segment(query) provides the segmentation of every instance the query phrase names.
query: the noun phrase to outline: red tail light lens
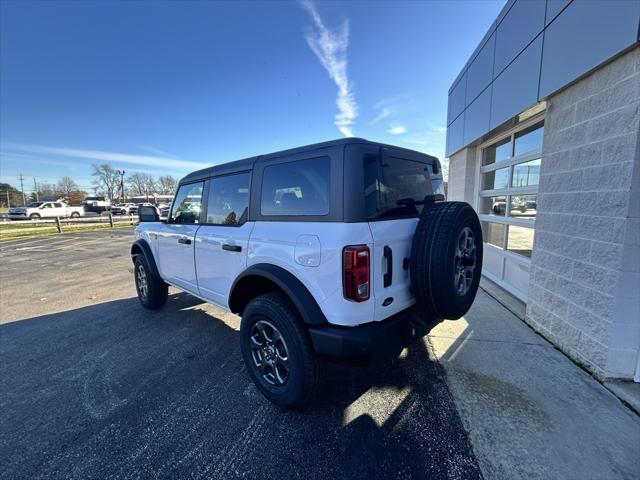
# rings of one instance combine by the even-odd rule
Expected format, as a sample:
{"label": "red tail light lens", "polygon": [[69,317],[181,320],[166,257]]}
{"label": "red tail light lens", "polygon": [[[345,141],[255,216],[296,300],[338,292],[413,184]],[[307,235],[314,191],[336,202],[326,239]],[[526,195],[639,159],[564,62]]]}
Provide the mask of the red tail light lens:
{"label": "red tail light lens", "polygon": [[362,302],[368,300],[370,296],[370,252],[367,246],[362,245],[358,246],[349,246],[344,248],[343,253],[343,282],[344,298],[358,302]]}

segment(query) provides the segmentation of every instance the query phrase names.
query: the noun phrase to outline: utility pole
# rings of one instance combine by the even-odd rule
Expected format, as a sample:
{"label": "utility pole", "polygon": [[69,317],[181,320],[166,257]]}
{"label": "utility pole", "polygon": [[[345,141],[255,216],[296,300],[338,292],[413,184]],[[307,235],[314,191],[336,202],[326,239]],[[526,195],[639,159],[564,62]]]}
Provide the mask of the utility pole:
{"label": "utility pole", "polygon": [[39,202],[38,188],[37,187],[36,177],[33,177],[34,185],[34,191],[36,199],[36,202]]}
{"label": "utility pole", "polygon": [[121,196],[121,200],[124,204],[125,199],[124,186],[124,176],[125,172],[126,171],[122,170],[118,173],[120,173],[121,180],[120,182]]}
{"label": "utility pole", "polygon": [[21,186],[21,190],[23,201],[23,206],[26,206],[26,198],[24,192],[24,187],[23,182],[24,178],[22,173],[19,173],[18,177],[20,181]]}

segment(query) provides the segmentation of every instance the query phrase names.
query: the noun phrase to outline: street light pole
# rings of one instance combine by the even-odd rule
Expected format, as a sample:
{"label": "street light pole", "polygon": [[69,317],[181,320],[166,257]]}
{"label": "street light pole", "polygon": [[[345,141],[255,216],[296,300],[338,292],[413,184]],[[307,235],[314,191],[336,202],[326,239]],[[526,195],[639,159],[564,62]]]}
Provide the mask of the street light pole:
{"label": "street light pole", "polygon": [[124,177],[125,171],[123,170],[118,170],[117,172],[120,176],[120,192],[121,202],[125,203],[124,202],[125,198],[124,191]]}

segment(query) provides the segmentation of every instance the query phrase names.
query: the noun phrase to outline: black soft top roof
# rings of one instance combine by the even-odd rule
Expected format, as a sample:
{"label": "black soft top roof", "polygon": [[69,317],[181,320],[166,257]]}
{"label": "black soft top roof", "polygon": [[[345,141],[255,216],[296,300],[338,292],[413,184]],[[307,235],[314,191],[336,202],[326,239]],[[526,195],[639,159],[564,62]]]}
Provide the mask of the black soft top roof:
{"label": "black soft top roof", "polygon": [[271,158],[292,155],[329,147],[340,145],[355,144],[366,144],[408,151],[423,156],[426,163],[438,159],[429,155],[400,147],[379,143],[356,137],[348,137],[294,148],[248,158],[216,165],[192,172],[180,180],[180,184],[203,180],[215,176],[224,175],[243,171],[252,170],[257,162],[263,158]]}

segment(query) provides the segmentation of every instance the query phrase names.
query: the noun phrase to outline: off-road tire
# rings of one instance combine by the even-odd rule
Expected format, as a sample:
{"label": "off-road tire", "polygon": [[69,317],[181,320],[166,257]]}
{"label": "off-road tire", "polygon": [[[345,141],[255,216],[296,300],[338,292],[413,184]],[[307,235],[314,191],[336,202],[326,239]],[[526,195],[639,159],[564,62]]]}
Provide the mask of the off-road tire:
{"label": "off-road tire", "polygon": [[[425,206],[414,235],[411,253],[410,272],[411,288],[417,303],[432,319],[457,319],[463,316],[470,308],[475,298],[480,280],[483,253],[482,232],[478,216],[469,204],[462,202],[440,202]],[[465,255],[466,272],[471,268],[472,277],[460,291],[456,282],[459,277],[460,260],[458,244],[463,232],[474,239],[474,250],[473,268],[466,264],[471,263],[471,255]]]}
{"label": "off-road tire", "polygon": [[[285,409],[298,409],[304,406],[313,396],[318,383],[319,367],[319,361],[316,357],[305,327],[298,313],[286,295],[277,292],[260,295],[248,303],[243,313],[240,329],[241,351],[248,372],[258,389],[268,400]],[[252,330],[259,321],[268,322],[275,326],[286,343],[290,366],[288,380],[282,385],[273,385],[263,378],[262,373],[255,363],[252,355],[251,340]]]}
{"label": "off-road tire", "polygon": [[[145,309],[158,309],[166,303],[168,296],[168,285],[163,281],[152,274],[147,261],[143,254],[137,256],[134,265],[134,279],[139,301]],[[146,281],[146,289],[143,290],[141,283],[140,269],[143,270]]]}

